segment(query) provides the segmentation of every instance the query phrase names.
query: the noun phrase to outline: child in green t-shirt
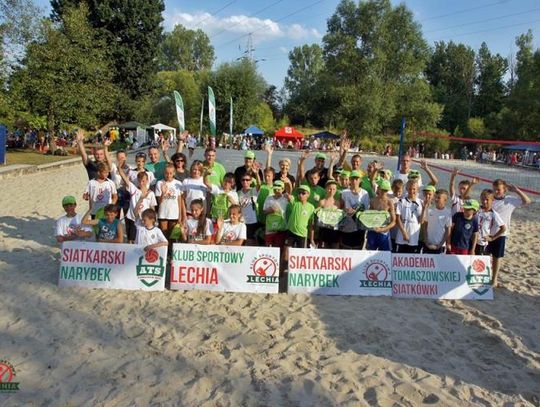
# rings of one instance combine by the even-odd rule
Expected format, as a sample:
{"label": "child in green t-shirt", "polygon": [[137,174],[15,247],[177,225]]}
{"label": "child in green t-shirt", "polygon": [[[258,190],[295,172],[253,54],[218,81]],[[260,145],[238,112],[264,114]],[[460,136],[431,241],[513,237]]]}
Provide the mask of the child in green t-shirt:
{"label": "child in green t-shirt", "polygon": [[290,247],[308,248],[308,237],[309,239],[309,243],[314,246],[314,234],[313,221],[315,208],[312,204],[308,202],[310,194],[310,188],[305,185],[299,185],[297,193],[298,199],[296,200],[291,195],[286,214],[288,235],[287,244]]}

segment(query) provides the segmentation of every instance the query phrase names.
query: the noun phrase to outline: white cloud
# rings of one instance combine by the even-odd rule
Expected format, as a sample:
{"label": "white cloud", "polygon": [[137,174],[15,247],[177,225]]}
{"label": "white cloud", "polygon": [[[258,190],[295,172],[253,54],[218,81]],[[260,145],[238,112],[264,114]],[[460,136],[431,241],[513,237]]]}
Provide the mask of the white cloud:
{"label": "white cloud", "polygon": [[165,15],[165,28],[170,31],[176,24],[180,24],[190,29],[201,29],[210,37],[216,35],[214,42],[219,42],[222,38],[226,40],[226,33],[239,35],[253,33],[253,42],[258,43],[286,36],[295,39],[303,39],[312,37],[321,38],[321,34],[315,28],[307,28],[299,24],[286,25],[282,25],[270,19],[262,19],[255,17],[251,17],[244,15],[236,15],[224,17],[214,16],[207,12],[201,11],[192,14],[178,11],[173,12]]}

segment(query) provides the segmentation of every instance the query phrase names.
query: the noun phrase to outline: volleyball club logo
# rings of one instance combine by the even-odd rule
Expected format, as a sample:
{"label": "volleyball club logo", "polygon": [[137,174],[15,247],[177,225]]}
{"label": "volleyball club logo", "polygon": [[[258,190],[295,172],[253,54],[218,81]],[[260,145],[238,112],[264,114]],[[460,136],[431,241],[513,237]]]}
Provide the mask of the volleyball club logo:
{"label": "volleyball club logo", "polygon": [[360,280],[360,287],[367,288],[391,288],[393,283],[389,280],[390,272],[390,267],[384,262],[380,260],[373,260],[366,263],[364,267],[364,277],[366,278]]}
{"label": "volleyball club logo", "polygon": [[253,260],[250,266],[251,270],[253,274],[247,276],[248,278],[247,283],[277,283],[279,280],[279,261],[275,257],[268,255],[260,255]]}
{"label": "volleyball club logo", "polygon": [[5,360],[0,360],[0,393],[15,392],[19,390],[19,382],[14,382],[15,376],[16,378],[16,373],[15,369],[12,364]]}
{"label": "volleyball club logo", "polygon": [[485,294],[491,287],[491,269],[483,260],[479,259],[475,259],[468,268],[467,271],[466,280],[468,285],[473,291],[479,295]]}
{"label": "volleyball club logo", "polygon": [[151,249],[146,251],[144,255],[139,258],[139,262],[136,268],[137,276],[140,281],[147,287],[151,287],[163,279],[165,272],[164,260],[155,249]]}

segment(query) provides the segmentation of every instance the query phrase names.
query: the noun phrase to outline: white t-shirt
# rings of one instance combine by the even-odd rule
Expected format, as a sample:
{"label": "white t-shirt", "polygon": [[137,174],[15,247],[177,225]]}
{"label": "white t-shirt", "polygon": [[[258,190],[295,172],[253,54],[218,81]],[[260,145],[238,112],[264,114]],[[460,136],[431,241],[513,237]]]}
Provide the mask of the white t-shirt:
{"label": "white t-shirt", "polygon": [[509,236],[510,232],[510,223],[512,214],[515,209],[520,207],[524,204],[520,198],[512,196],[506,196],[502,199],[495,199],[492,205],[492,209],[498,213],[506,227],[506,230],[503,236]]}
{"label": "white t-shirt", "polygon": [[147,209],[157,206],[157,203],[155,195],[153,191],[149,190],[147,196],[140,203],[138,207],[136,207],[141,197],[142,193],[134,184],[130,183],[127,188],[127,189],[130,194],[130,204],[129,209],[127,214],[127,218],[133,221],[137,220],[135,213],[138,213],[138,218],[140,219],[142,212]]}
{"label": "white t-shirt", "polygon": [[[439,245],[445,234],[447,226],[449,228],[452,224],[452,214],[449,208],[438,209],[434,207],[428,209],[427,218],[427,235],[424,242],[428,245]],[[442,246],[445,247],[445,242],[443,242]]]}
{"label": "white t-shirt", "polygon": [[[137,170],[133,169],[129,171],[128,176],[129,180],[137,187],[139,187],[138,173],[139,173]],[[148,178],[148,185],[154,185],[156,181],[154,173],[150,171],[143,171],[147,174]]]}
{"label": "white t-shirt", "polygon": [[249,192],[238,191],[239,200],[239,204],[242,208],[242,214],[246,225],[253,224],[257,223],[256,208],[257,198],[258,192],[253,188],[248,191]]}
{"label": "white t-shirt", "polygon": [[247,229],[246,226],[243,222],[237,223],[239,224],[234,225],[228,221],[223,222],[223,227],[222,238],[221,243],[223,244],[240,239],[246,240]]}
{"label": "white t-shirt", "polygon": [[116,186],[112,180],[108,179],[102,182],[100,182],[95,179],[88,182],[85,192],[89,194],[89,198],[92,207],[91,214],[95,215],[98,210],[106,206],[112,202],[112,196],[117,193]]}
{"label": "white t-shirt", "polygon": [[[57,219],[55,227],[55,236],[68,236],[70,237],[75,235],[78,228],[87,232],[92,232],[92,227],[88,225],[82,225],[82,215],[77,214],[73,217],[69,217],[66,215],[64,215],[58,219]],[[91,236],[90,238],[80,238],[80,240],[92,240]]]}
{"label": "white t-shirt", "polygon": [[[356,210],[363,211],[369,209],[370,204],[370,200],[368,192],[364,189],[360,188],[358,192],[354,192],[349,189],[343,190],[341,194],[341,198],[344,204],[344,209],[349,209],[351,208]],[[359,230],[359,226],[357,224],[356,229]],[[345,210],[344,213],[348,213]]]}
{"label": "white t-shirt", "polygon": [[205,226],[203,235],[198,234],[197,230],[198,224],[198,220],[193,218],[189,218],[186,222],[188,238],[188,242],[193,243],[197,243],[197,241],[200,241],[213,234],[213,227],[212,223],[210,219],[205,219]]}
{"label": "white t-shirt", "polygon": [[149,229],[142,225],[137,225],[137,232],[136,237],[135,244],[145,247],[149,245],[161,242],[168,242],[162,231],[158,228],[154,226],[153,228]]}
{"label": "white t-shirt", "polygon": [[[398,179],[402,180],[405,185],[409,180],[408,175],[409,174],[403,174],[399,172],[395,174],[394,175],[394,179]],[[419,188],[423,186],[421,174],[418,179],[417,178]],[[405,187],[403,193],[406,194],[406,189]]]}
{"label": "white t-shirt", "polygon": [[[124,186],[124,183],[119,173],[118,167],[116,163],[113,163],[110,172],[110,179],[114,182],[117,189]],[[123,169],[126,174],[130,174],[131,170],[127,165],[128,164],[124,165]]]}
{"label": "white t-shirt", "polygon": [[179,197],[181,196],[183,187],[181,182],[175,179],[171,181],[162,180],[157,182],[156,187],[155,196],[161,198],[158,214],[158,219],[164,219],[177,220],[180,216],[180,208]]}
{"label": "white t-shirt", "polygon": [[499,231],[500,227],[504,225],[504,221],[498,213],[492,210],[488,211],[481,210],[477,214],[479,234],[478,244],[482,246],[487,246],[488,242],[484,239],[488,236],[493,236]]}
{"label": "white t-shirt", "polygon": [[289,202],[287,198],[286,197],[282,195],[277,199],[276,199],[274,195],[269,195],[266,199],[263,206],[263,211],[265,211],[278,205],[282,212],[281,215],[285,217],[286,210]]}
{"label": "white t-shirt", "polygon": [[396,209],[396,216],[400,216],[405,230],[409,237],[409,242],[404,241],[403,236],[399,227],[396,237],[396,244],[416,246],[418,243],[420,232],[420,225],[419,220],[422,210],[422,204],[420,198],[413,202],[407,197],[399,199]]}
{"label": "white t-shirt", "polygon": [[208,189],[204,183],[204,179],[201,177],[197,179],[191,178],[185,179],[182,184],[183,186],[183,190],[185,194],[186,208],[189,213],[190,207],[192,201],[196,199],[201,199],[206,203],[206,196]]}
{"label": "white t-shirt", "polygon": [[463,205],[463,199],[458,196],[460,195],[455,194],[453,196],[452,194],[451,205],[451,209],[452,215],[453,215],[458,212],[463,212],[462,203]]}
{"label": "white t-shirt", "polygon": [[192,149],[196,148],[197,140],[195,137],[190,134],[187,138],[187,145],[189,149]]}

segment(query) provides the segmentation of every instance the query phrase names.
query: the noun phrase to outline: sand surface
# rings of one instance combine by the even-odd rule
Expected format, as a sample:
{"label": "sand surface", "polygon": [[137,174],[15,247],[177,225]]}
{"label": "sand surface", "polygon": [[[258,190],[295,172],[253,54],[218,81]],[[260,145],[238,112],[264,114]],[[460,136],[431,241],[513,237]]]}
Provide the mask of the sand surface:
{"label": "sand surface", "polygon": [[[329,405],[434,406],[539,406],[540,393],[540,209],[538,204],[514,212],[512,232],[500,279],[505,288],[496,290],[494,302],[405,300],[389,298],[331,297],[299,295],[267,295],[197,292],[172,292],[152,293],[112,290],[61,289],[57,287],[59,249],[52,235],[55,219],[62,214],[61,198],[68,193],[80,197],[87,181],[83,166],[0,180],[0,293],[2,308],[0,315],[0,357],[14,364],[21,390],[13,394],[0,394],[1,406],[163,405],[208,406],[324,406]],[[240,154],[219,152],[229,169]],[[468,169],[491,174],[491,169],[472,165]],[[443,175],[440,180],[445,186],[448,178]]]}

